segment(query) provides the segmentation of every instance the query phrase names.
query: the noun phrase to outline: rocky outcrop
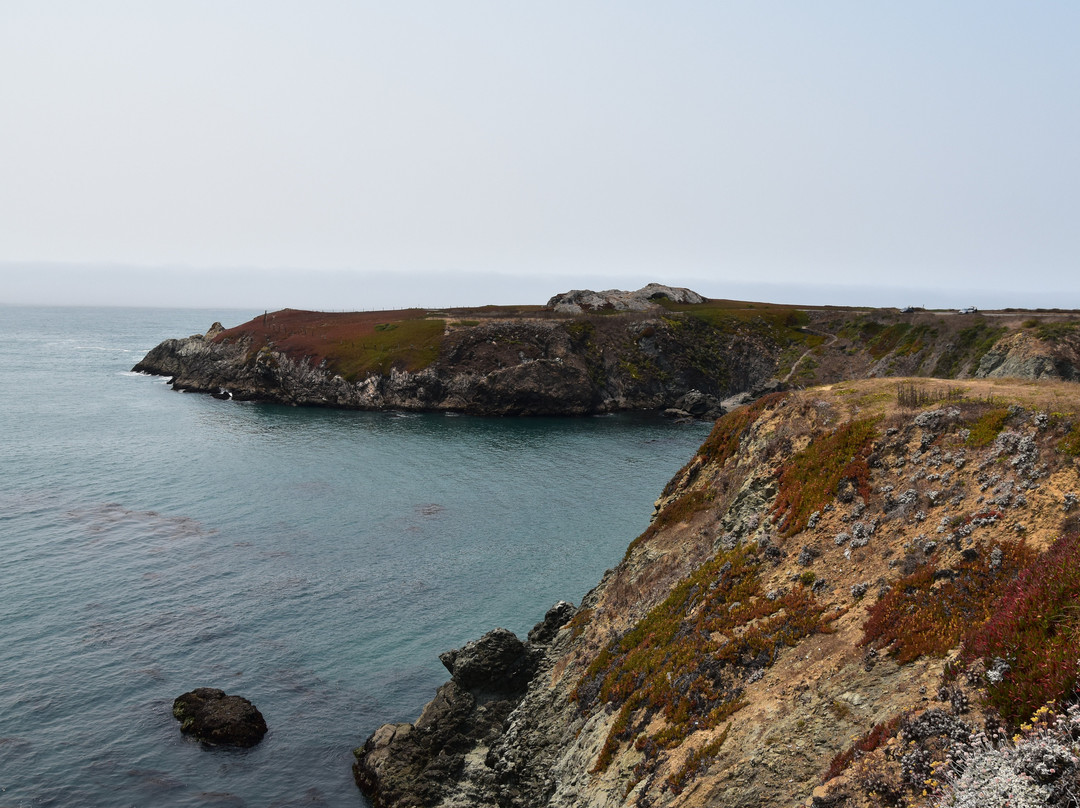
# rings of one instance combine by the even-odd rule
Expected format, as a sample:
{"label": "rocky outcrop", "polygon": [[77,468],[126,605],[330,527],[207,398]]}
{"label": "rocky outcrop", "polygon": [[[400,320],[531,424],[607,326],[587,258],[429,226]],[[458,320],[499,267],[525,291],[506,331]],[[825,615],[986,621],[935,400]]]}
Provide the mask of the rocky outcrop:
{"label": "rocky outcrop", "polygon": [[259,743],[267,731],[267,725],[261,713],[248,699],[235,695],[228,695],[221,690],[213,688],[198,688],[175,698],[172,709],[174,717],[181,722],[181,731],[207,744],[250,747]]}
{"label": "rocky outcrop", "polygon": [[[721,418],[699,452],[673,479],[657,502],[653,523],[576,609],[562,603],[522,642],[501,629],[442,658],[452,676],[415,723],[381,727],[357,753],[356,779],[380,808],[684,808],[709,805],[755,808],[765,805],[926,806],[942,795],[927,787],[932,760],[964,761],[971,731],[995,732],[1000,722],[987,691],[1015,674],[1019,642],[1037,650],[1050,640],[1025,633],[1011,640],[1009,661],[964,644],[1024,569],[1075,568],[1080,559],[1075,493],[1080,490],[1080,395],[1073,386],[968,381],[968,398],[959,401],[949,383],[917,382],[944,402],[921,411],[900,409],[894,381],[869,381],[770,395]],[[1067,763],[1070,781],[1038,781],[1048,795],[1080,785],[1080,764]],[[1071,594],[1056,606],[1066,618],[1076,608]]]}
{"label": "rocky outcrop", "polygon": [[524,793],[519,784],[495,772],[494,760],[487,755],[505,735],[510,715],[519,704],[542,663],[545,649],[575,612],[571,604],[560,601],[530,633],[526,643],[505,629],[496,629],[463,647],[439,656],[452,678],[440,688],[414,724],[383,725],[357,752],[353,772],[358,785],[376,806],[422,806],[438,804],[455,783],[461,783],[469,793],[467,805],[492,804],[507,793]]}
{"label": "rocky outcrop", "polygon": [[451,311],[320,313],[285,309],[226,330],[216,323],[206,334],[163,341],[135,366],[136,371],[171,376],[173,388],[239,400],[370,410],[455,411],[486,415],[582,415],[632,410],[668,410],[676,418],[710,418],[759,398],[779,382],[795,388],[856,378],[919,376],[956,379],[977,377],[1080,378],[1080,321],[1063,312],[1036,318],[844,309],[796,310],[790,307],[705,300],[689,289],[651,284],[635,292],[577,290],[553,297],[546,307],[464,309]]}
{"label": "rocky outcrop", "polygon": [[601,316],[581,319],[490,321],[452,330],[444,336],[437,357],[426,367],[412,370],[393,367],[387,372],[346,378],[331,358],[300,354],[269,340],[259,342],[248,328],[168,340],[153,348],[133,370],[170,377],[174,389],[240,400],[258,400],[285,404],[374,410],[453,411],[489,415],[583,415],[630,410],[660,410],[674,405],[692,389],[714,401],[761,385],[774,374],[776,344],[751,331],[719,330],[698,319],[628,315],[616,318]]}
{"label": "rocky outcrop", "polygon": [[1051,343],[1038,339],[1034,334],[1021,330],[1002,339],[982,357],[975,374],[979,378],[1020,378],[1036,380],[1045,379],[1064,379],[1072,381],[1080,380],[1080,355],[1070,342]]}
{"label": "rocky outcrop", "polygon": [[703,304],[707,299],[689,289],[652,283],[636,291],[609,290],[598,292],[590,290],[574,290],[554,296],[547,302],[547,307],[559,313],[579,314],[594,311],[647,311],[660,308],[658,300],[666,300],[682,304]]}

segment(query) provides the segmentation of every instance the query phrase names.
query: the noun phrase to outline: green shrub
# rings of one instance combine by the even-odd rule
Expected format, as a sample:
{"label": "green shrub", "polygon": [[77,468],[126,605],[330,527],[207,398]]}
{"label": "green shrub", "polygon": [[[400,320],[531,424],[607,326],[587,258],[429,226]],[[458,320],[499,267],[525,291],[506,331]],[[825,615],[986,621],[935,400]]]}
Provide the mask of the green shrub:
{"label": "green shrub", "polygon": [[[744,666],[771,666],[780,647],[795,645],[802,637],[828,629],[821,606],[810,591],[801,587],[775,600],[767,600],[760,591],[759,558],[755,549],[739,547],[716,556],[674,587],[669,596],[626,633],[601,650],[580,681],[573,696],[584,710],[599,702],[617,707],[619,712],[593,770],[600,773],[608,767],[624,741],[638,735],[638,747],[651,749],[653,754],[679,745],[692,731],[714,727],[743,706],[741,685]],[[663,714],[667,727],[650,737],[641,732],[656,714]]]}
{"label": "green shrub", "polygon": [[968,447],[981,448],[990,445],[1000,433],[1009,415],[1008,408],[995,408],[985,413],[971,426],[969,435],[965,442]]}
{"label": "green shrub", "polygon": [[829,433],[816,438],[779,469],[779,490],[772,511],[780,520],[779,531],[782,536],[789,536],[806,528],[810,515],[830,502],[836,494],[842,479],[852,480],[860,496],[868,499],[870,491],[870,470],[867,462],[877,430],[872,420],[856,420],[845,423]]}
{"label": "green shrub", "polygon": [[344,343],[331,354],[330,361],[334,371],[351,381],[363,378],[371,373],[388,374],[393,367],[411,371],[420,370],[434,362],[438,357],[445,328],[442,320],[413,319],[375,325],[375,331]]}
{"label": "green shrub", "polygon": [[1076,423],[1070,430],[1059,444],[1058,447],[1061,452],[1068,455],[1075,456],[1080,455],[1080,423]]}

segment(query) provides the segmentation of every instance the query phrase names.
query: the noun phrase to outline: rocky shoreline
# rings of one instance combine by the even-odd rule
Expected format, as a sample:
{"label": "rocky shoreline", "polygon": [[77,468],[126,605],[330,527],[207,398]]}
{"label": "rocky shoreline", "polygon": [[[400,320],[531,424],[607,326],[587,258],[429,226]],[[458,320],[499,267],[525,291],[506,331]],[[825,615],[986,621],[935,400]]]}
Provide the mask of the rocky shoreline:
{"label": "rocky shoreline", "polygon": [[[341,331],[348,316],[282,311],[229,330],[216,323],[204,334],[164,341],[147,354],[132,370],[169,377],[174,389],[236,400],[365,410],[450,411],[481,415],[586,415],[635,410],[675,410],[672,415],[715,418],[723,412],[722,401],[736,395],[775,388],[777,344],[751,329],[718,329],[699,319],[677,316],[646,300],[644,309],[629,309],[620,314],[551,314],[548,320],[534,316],[494,317],[474,321],[437,313],[400,323],[380,323],[356,314],[351,328],[358,336],[339,339],[324,336]],[[386,334],[418,328],[418,322],[426,328],[429,354],[424,362],[407,361],[418,349],[408,335],[387,347]],[[377,362],[380,351],[405,357],[362,372],[346,371],[349,360]]]}
{"label": "rocky shoreline", "polygon": [[227,329],[217,322],[204,334],[162,341],[134,367],[135,371],[169,377],[174,389],[235,400],[365,410],[442,411],[501,416],[577,416],[636,410],[669,411],[670,416],[711,419],[774,390],[874,377],[1080,379],[1080,321],[1069,312],[962,315],[919,311],[819,309],[707,300],[688,289],[651,285],[635,292],[577,290],[553,297],[545,306],[338,314],[282,310]]}
{"label": "rocky shoreline", "polygon": [[[1006,663],[978,657],[972,636],[1025,565],[1042,570],[1054,554],[1079,551],[1080,395],[1069,383],[976,382],[966,397],[941,382],[923,382],[924,404],[903,405],[894,384],[882,379],[772,395],[723,417],[699,452],[669,484],[658,501],[653,523],[577,607],[557,603],[523,642],[502,628],[441,657],[451,677],[414,723],[381,726],[356,753],[355,779],[377,808],[685,808],[709,805],[754,808],[764,805],[931,808],[951,781],[927,789],[924,762],[974,755],[968,734],[1007,724],[989,700],[994,687],[1011,682]],[[970,618],[924,630],[935,646],[913,627],[890,634],[909,609],[894,597],[920,598],[925,595]],[[1031,793],[1064,793],[1074,782],[1051,778]],[[1062,763],[1058,770],[1080,785],[1080,767]],[[1073,609],[1071,596],[1052,608]]]}

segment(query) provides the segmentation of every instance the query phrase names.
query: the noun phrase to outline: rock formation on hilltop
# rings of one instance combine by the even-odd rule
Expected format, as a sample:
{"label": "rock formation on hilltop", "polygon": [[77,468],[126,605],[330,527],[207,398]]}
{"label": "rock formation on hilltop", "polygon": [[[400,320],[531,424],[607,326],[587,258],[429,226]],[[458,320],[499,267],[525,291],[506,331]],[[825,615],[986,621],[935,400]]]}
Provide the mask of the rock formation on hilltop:
{"label": "rock formation on hilltop", "polygon": [[861,806],[1004,805],[988,788],[1008,788],[1016,804],[1065,805],[1080,786],[1080,714],[1064,712],[1076,686],[1080,631],[1074,612],[1080,589],[1080,394],[1072,384],[964,383],[866,381],[771,395],[722,417],[703,446],[662,492],[652,524],[576,610],[562,604],[522,643],[505,631],[444,659],[452,676],[416,723],[381,728],[357,754],[357,780],[379,808],[572,808],[813,805]]}
{"label": "rock formation on hilltop", "polygon": [[707,302],[704,297],[689,289],[651,283],[636,291],[609,290],[600,292],[588,290],[574,290],[554,296],[547,302],[547,307],[559,313],[579,314],[597,311],[646,311],[659,309],[661,300],[682,304],[701,304]]}

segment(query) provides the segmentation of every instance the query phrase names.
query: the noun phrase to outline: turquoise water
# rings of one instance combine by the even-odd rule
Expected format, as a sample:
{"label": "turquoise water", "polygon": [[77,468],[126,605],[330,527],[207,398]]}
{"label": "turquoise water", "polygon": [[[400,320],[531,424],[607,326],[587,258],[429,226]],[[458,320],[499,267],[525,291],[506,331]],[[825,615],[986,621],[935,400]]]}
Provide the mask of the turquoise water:
{"label": "turquoise water", "polygon": [[[436,656],[500,625],[523,635],[559,598],[577,602],[647,524],[653,499],[708,433],[706,425],[680,426],[643,416],[521,420],[305,410],[230,402],[172,392],[162,379],[127,372],[160,339],[204,331],[215,320],[238,325],[257,311],[0,308],[0,806],[365,806],[350,777],[351,750],[382,722],[413,719],[446,675]],[[213,686],[249,697],[263,713],[271,730],[260,746],[244,751],[205,748],[181,736],[170,711],[172,698],[196,686]]]}

